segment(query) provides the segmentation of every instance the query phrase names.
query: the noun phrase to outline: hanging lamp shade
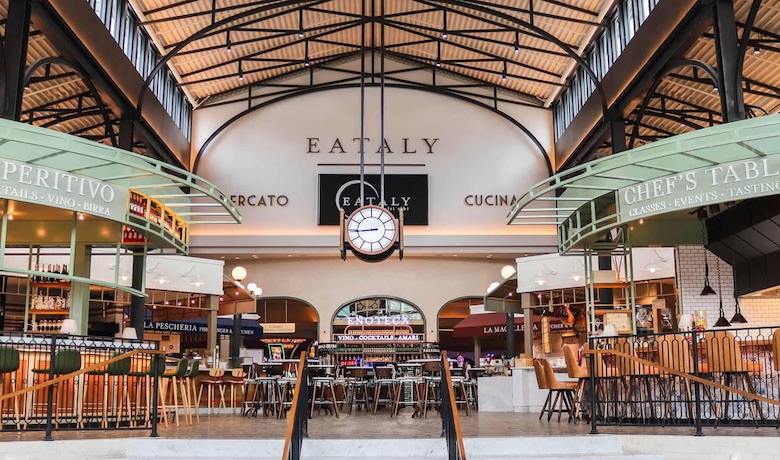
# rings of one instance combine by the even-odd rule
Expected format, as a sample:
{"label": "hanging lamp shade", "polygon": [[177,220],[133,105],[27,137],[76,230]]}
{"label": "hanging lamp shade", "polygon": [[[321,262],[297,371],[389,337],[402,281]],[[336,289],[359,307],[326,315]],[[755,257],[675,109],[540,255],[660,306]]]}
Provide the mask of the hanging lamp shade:
{"label": "hanging lamp shade", "polygon": [[710,285],[709,278],[709,267],[705,248],[705,277],[704,281],[705,285],[700,295],[704,296],[707,295],[715,295],[716,293]]}
{"label": "hanging lamp shade", "polygon": [[730,322],[739,324],[748,322],[745,317],[741,314],[739,302],[737,301],[736,305],[736,309],[735,313]]}
{"label": "hanging lamp shade", "polygon": [[747,323],[746,318],[741,314],[741,310],[739,302],[739,298],[737,294],[736,283],[736,266],[735,261],[732,261],[732,272],[734,287],[735,309],[735,313],[730,322],[733,323],[740,324]]}
{"label": "hanging lamp shade", "polygon": [[717,327],[726,327],[731,325],[731,324],[725,317],[723,307],[721,302],[719,310],[719,315],[720,315],[714,326]]}

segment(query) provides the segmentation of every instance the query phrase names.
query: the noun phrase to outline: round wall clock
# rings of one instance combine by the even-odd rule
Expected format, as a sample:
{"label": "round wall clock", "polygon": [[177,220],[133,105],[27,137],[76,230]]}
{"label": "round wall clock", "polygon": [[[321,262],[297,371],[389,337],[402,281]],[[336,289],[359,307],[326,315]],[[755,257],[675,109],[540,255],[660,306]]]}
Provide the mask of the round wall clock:
{"label": "round wall clock", "polygon": [[379,206],[368,205],[356,209],[348,218],[346,222],[345,236],[351,247],[355,252],[369,256],[383,255],[393,249],[393,245],[398,239],[399,227],[395,218],[389,211]]}

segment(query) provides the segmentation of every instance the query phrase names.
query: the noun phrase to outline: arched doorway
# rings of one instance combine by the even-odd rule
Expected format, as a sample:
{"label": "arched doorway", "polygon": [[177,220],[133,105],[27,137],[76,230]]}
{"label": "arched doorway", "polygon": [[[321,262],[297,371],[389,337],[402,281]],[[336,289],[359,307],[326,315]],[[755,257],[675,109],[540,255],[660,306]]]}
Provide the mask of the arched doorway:
{"label": "arched doorway", "polygon": [[263,327],[263,339],[245,339],[245,346],[249,348],[262,348],[268,351],[269,345],[277,346],[281,344],[284,349],[286,358],[293,358],[303,350],[308,349],[313,342],[317,340],[319,317],[317,310],[309,303],[301,299],[290,297],[273,297],[257,299],[257,309],[258,321]]}
{"label": "arched doorway", "polygon": [[440,347],[441,350],[445,350],[451,353],[458,353],[469,359],[474,359],[474,340],[471,338],[457,338],[453,336],[453,330],[454,326],[464,319],[469,316],[471,307],[477,305],[483,305],[484,301],[483,297],[472,296],[454,299],[444,304],[439,310],[437,317],[438,334]]}
{"label": "arched doorway", "polygon": [[360,365],[374,363],[404,362],[410,359],[427,357],[432,353],[438,352],[438,347],[434,344],[424,342],[426,322],[425,317],[420,308],[406,300],[385,296],[376,296],[357,299],[344,304],[333,314],[331,327],[336,363],[347,365]]}

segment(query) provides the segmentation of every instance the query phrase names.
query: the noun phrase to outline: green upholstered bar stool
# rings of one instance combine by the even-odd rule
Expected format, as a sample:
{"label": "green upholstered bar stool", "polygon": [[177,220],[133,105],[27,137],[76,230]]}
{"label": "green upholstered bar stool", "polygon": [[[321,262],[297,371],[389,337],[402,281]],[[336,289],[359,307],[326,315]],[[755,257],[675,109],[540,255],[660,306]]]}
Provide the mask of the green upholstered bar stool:
{"label": "green upholstered bar stool", "polygon": [[200,361],[194,360],[190,366],[188,371],[183,379],[184,387],[187,393],[186,395],[189,406],[187,409],[191,425],[192,419],[190,408],[194,409],[198,423],[199,421],[199,401],[194,379],[198,376],[199,371]]}
{"label": "green upholstered bar stool", "polygon": [[[116,424],[118,428],[124,411],[125,410],[128,420],[132,420],[131,407],[128,384],[129,376],[131,369],[131,358],[125,358],[120,360],[113,362],[102,368],[87,372],[85,379],[84,392],[88,391],[89,386],[88,384],[91,377],[103,376],[102,408],[101,409],[101,428],[107,428],[109,415],[108,407],[109,399],[111,399],[111,416],[116,418]],[[118,350],[110,357],[114,358],[124,353]],[[120,385],[123,389],[121,397],[119,393]]]}
{"label": "green upholstered bar stool", "polygon": [[[180,359],[175,369],[171,372],[166,372],[160,376],[160,392],[163,412],[167,412],[169,406],[167,404],[168,389],[169,383],[172,388],[171,403],[173,407],[176,426],[179,426],[179,392],[181,392],[181,397],[182,409],[185,410],[185,417],[189,414],[188,406],[189,407],[186,387],[184,385],[184,380],[188,372],[188,363],[186,359]],[[167,427],[167,417],[163,418]]]}
{"label": "green upholstered bar stool", "polygon": [[[64,349],[56,352],[52,363],[48,363],[50,367],[33,368],[32,372],[39,376],[47,376],[51,374],[55,377],[76,372],[81,368],[81,354],[79,350],[73,349]],[[54,402],[55,426],[59,427],[60,413],[58,405],[62,398],[62,392],[66,386],[59,384],[55,384],[55,398]],[[31,397],[30,411],[26,411],[26,425],[29,420],[29,414],[35,410],[35,392]],[[80,418],[81,409],[77,407],[77,413]]]}
{"label": "green upholstered bar stool", "polygon": [[[132,371],[127,375],[131,378],[135,378],[135,413],[137,418],[139,414],[140,408],[144,406],[144,426],[149,426],[150,418],[153,406],[153,390],[152,385],[155,377],[161,377],[166,371],[165,357],[162,355],[153,355],[150,361],[147,371]],[[167,427],[167,414],[163,410],[162,415]],[[145,405],[141,406],[142,395],[145,400]]]}
{"label": "green upholstered bar stool", "polygon": [[[0,396],[4,395],[6,374],[10,376],[10,392],[16,392],[17,372],[20,367],[20,354],[15,348],[7,347],[0,347]],[[18,430],[20,427],[20,410],[18,397],[14,397],[13,402],[13,415]],[[4,422],[4,411],[6,404],[10,404],[7,400],[0,402],[0,429],[2,429]]]}

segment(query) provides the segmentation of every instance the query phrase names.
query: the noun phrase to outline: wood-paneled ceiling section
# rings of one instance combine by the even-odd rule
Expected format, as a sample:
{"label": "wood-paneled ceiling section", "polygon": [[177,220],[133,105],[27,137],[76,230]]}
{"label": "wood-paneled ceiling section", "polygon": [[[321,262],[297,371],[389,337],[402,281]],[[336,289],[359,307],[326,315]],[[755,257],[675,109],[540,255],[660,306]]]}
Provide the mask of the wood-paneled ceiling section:
{"label": "wood-paneled ceiling section", "polygon": [[[634,147],[662,138],[713,125],[722,123],[719,91],[706,73],[691,66],[684,66],[673,71],[663,79],[652,97],[647,110],[641,119]],[[747,50],[744,57],[743,86],[747,117],[753,117],[780,112],[780,0],[736,0],[734,6],[738,29],[738,39],[743,38],[750,8],[755,1],[760,1],[753,27],[750,32]],[[717,62],[713,29],[709,28],[687,52],[683,59],[699,61],[717,69]],[[638,105],[627,119],[627,134],[630,138],[639,110]]]}
{"label": "wood-paneled ceiling section", "polygon": [[[44,59],[53,59],[52,63],[40,66],[32,73],[22,99],[22,115],[20,121],[90,139],[108,145],[112,145],[112,137],[117,140],[118,130],[118,119],[112,111],[104,94],[96,93],[90,88],[91,83],[82,78],[78,70],[68,64],[45,36],[31,24],[28,42],[28,52],[26,58],[27,68]],[[15,0],[0,0],[0,33],[4,38],[9,2]],[[134,144],[134,152],[146,154],[146,147],[137,140]]]}
{"label": "wood-paneled ceiling section", "polygon": [[[365,27],[366,47],[376,50],[381,44],[381,0],[367,0],[364,7],[357,0],[314,0],[298,2],[282,2],[223,0],[137,0],[146,28],[168,52],[193,34],[214,23],[261,6],[286,5],[241,19],[219,28],[190,43],[181,53],[172,59],[172,64],[196,106],[208,99],[214,100],[251,85],[256,86],[282,75],[290,74],[332,60],[358,57],[361,46],[361,27]],[[436,0],[394,0],[385,2],[384,28],[386,55],[391,59],[438,67],[455,74],[509,91],[541,107],[563,87],[574,60],[554,44],[529,29],[519,29],[510,22],[497,16]],[[613,2],[606,0],[474,0],[469,3],[531,23],[556,37],[576,51],[600,28],[601,9],[610,7]]]}

